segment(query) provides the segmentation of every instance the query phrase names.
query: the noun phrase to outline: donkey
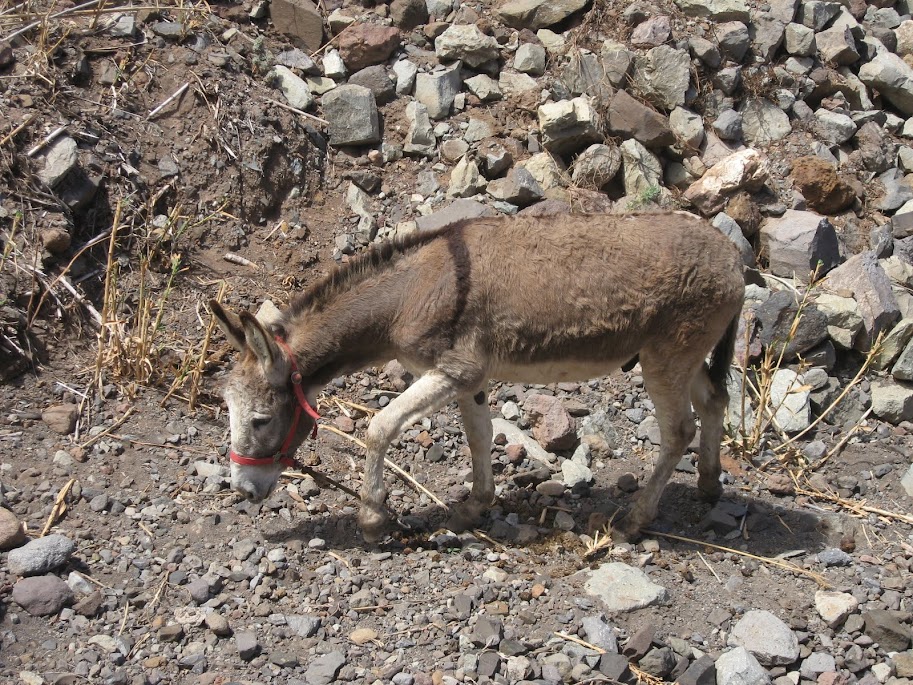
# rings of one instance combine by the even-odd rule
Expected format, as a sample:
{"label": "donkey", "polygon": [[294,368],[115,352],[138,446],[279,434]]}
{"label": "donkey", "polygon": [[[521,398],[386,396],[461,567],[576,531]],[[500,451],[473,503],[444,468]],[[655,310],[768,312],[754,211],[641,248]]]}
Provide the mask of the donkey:
{"label": "donkey", "polygon": [[656,516],[660,495],[682,453],[695,435],[692,403],[701,420],[698,490],[703,499],[716,500],[721,495],[719,454],[727,396],[726,384],[744,292],[742,261],[732,241],[705,221],[684,212],[637,215],[579,215],[469,219],[436,231],[414,233],[402,241],[375,245],[299,295],[274,321],[264,324],[245,310],[237,317],[212,300],[210,307],[225,336],[243,356],[228,377],[224,392],[231,428],[231,487],[254,502],[268,497],[299,444],[316,430],[315,395],[334,377],[396,359],[418,379],[371,420],[366,436],[367,456],[358,521],[366,542],[382,537],[386,520],[383,459],[391,441],[405,428],[456,400],[472,455],[472,491],[448,524],[454,530],[471,525],[494,501],[494,483],[491,464],[492,424],[487,403],[488,379],[527,383],[579,381],[601,376],[638,357],[660,427],[661,449],[651,477],[619,530],[633,536]]}

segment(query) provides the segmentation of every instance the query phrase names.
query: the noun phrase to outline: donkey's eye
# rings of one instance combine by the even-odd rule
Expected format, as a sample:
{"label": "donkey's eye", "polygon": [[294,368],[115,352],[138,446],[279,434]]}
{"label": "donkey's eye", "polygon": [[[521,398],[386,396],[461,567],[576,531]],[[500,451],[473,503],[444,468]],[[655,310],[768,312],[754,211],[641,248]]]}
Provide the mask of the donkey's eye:
{"label": "donkey's eye", "polygon": [[272,417],[268,415],[256,415],[251,420],[252,427],[256,429],[262,428],[268,425],[271,421]]}

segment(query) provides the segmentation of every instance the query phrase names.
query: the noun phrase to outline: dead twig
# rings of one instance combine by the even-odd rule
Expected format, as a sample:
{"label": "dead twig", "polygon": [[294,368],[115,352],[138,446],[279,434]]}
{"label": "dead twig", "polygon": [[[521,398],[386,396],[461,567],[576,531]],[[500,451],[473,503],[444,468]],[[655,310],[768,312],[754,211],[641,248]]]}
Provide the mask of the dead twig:
{"label": "dead twig", "polygon": [[0,139],[0,148],[16,136],[37,118],[38,114],[32,114],[26,118],[23,122],[16,127],[2,139]]}
{"label": "dead twig", "polygon": [[268,98],[262,98],[266,101],[274,105],[317,122],[325,126],[329,126],[329,122],[314,115],[312,115],[304,111],[281,102]]}
{"label": "dead twig", "polygon": [[256,264],[249,260],[244,257],[232,252],[229,252],[222,256],[224,260],[235,264],[256,269],[258,268]]}
{"label": "dead twig", "polygon": [[829,502],[836,504],[856,513],[861,516],[865,514],[872,514],[886,518],[901,521],[913,525],[913,516],[906,514],[887,510],[867,505],[864,501],[859,502],[855,502],[833,495],[815,490],[810,490],[796,486],[796,493],[815,499]]}
{"label": "dead twig", "polygon": [[189,87],[192,84],[188,81],[170,96],[167,98],[159,105],[149,112],[146,119],[151,119],[170,103],[182,95]]}
{"label": "dead twig", "polygon": [[54,130],[38,143],[29,150],[26,154],[27,157],[32,157],[39,153],[41,150],[66,130],[68,124],[65,124]]}
{"label": "dead twig", "polygon": [[76,482],[76,478],[69,480],[61,489],[58,493],[47,521],[39,537],[44,537],[50,530],[60,517],[65,513],[67,508],[66,501],[66,497],[72,487]]}
{"label": "dead twig", "polygon": [[105,430],[93,436],[88,440],[80,445],[81,448],[86,449],[97,441],[106,436],[110,435],[112,431],[118,428],[126,422],[135,411],[135,407],[129,407],[123,416]]}

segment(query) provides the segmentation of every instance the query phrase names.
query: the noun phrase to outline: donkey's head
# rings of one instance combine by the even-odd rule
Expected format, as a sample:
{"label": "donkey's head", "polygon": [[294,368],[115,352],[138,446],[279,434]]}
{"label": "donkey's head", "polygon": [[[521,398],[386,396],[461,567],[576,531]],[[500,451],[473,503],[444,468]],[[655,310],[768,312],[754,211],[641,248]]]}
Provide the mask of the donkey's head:
{"label": "donkey's head", "polygon": [[224,388],[224,397],[228,406],[231,437],[231,487],[251,501],[261,501],[269,495],[275,486],[284,467],[293,464],[291,457],[305,438],[315,427],[316,414],[310,407],[314,399],[306,399],[302,392],[300,375],[284,344],[279,342],[282,328],[277,328],[275,321],[261,321],[245,310],[238,316],[228,312],[216,301],[211,301],[210,306],[217,322],[231,344],[242,353],[242,357],[232,370]]}

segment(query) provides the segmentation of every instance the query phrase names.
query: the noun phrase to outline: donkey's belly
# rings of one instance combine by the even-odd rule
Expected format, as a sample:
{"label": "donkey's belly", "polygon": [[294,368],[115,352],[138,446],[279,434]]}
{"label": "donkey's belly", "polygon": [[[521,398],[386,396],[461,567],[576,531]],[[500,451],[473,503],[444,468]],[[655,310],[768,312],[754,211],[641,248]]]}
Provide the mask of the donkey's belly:
{"label": "donkey's belly", "polygon": [[629,361],[628,357],[608,360],[590,360],[582,361],[570,360],[546,361],[531,363],[518,363],[507,360],[494,364],[490,370],[489,375],[492,379],[505,381],[536,384],[540,384],[567,381],[583,381],[607,375],[619,368]]}

